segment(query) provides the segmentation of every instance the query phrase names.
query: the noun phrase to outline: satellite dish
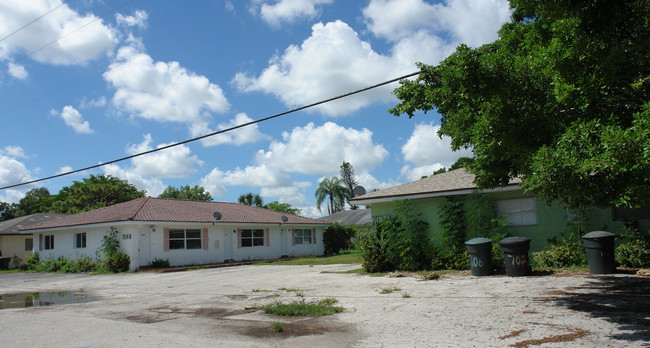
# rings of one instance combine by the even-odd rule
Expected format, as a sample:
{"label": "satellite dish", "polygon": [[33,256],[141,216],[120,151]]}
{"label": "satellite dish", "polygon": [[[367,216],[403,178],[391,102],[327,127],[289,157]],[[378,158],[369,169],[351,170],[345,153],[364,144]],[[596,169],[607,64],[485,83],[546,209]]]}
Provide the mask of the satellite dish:
{"label": "satellite dish", "polygon": [[366,194],[366,191],[364,187],[362,186],[357,186],[353,188],[353,197],[361,196]]}
{"label": "satellite dish", "polygon": [[281,220],[282,222],[286,222],[288,221],[288,217],[284,215],[281,216]]}
{"label": "satellite dish", "polygon": [[213,213],[214,220],[218,221],[219,220],[222,218],[222,214],[219,212],[217,211]]}

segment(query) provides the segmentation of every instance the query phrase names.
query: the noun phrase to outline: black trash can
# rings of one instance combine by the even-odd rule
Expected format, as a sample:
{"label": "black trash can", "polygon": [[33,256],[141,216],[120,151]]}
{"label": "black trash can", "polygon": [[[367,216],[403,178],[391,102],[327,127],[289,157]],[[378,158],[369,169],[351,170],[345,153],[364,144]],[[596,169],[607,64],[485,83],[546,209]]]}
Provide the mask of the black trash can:
{"label": "black trash can", "polygon": [[487,276],[493,274],[492,255],[492,240],[487,238],[475,238],[465,242],[466,247],[469,257],[471,271],[473,276]]}
{"label": "black trash can", "polygon": [[582,236],[586,251],[589,268],[591,274],[604,274],[615,273],[616,269],[614,249],[615,239],[615,234],[604,231],[593,231]]}
{"label": "black trash can", "polygon": [[504,259],[507,276],[513,277],[529,275],[531,271],[529,260],[529,255],[530,239],[525,237],[516,236],[514,237],[509,237],[502,239],[499,243],[504,254]]}
{"label": "black trash can", "polygon": [[8,270],[9,269],[9,265],[11,258],[12,257],[0,257],[0,269],[4,270]]}

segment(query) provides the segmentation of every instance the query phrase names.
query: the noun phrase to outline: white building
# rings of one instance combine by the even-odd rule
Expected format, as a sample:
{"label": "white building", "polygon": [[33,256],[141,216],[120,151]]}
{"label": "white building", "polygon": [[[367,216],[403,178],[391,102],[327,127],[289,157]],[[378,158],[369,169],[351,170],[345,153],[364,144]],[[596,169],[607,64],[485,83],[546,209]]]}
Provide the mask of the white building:
{"label": "white building", "polygon": [[328,222],[241,204],[154,198],[146,197],[22,228],[21,232],[33,234],[34,251],[39,253],[41,259],[64,257],[71,259],[86,257],[94,258],[106,234],[113,227],[117,230],[121,248],[131,257],[131,270],[151,264],[154,259],[168,260],[172,266],[220,263],[230,259],[235,261],[272,259],[284,256],[314,256],[323,254],[323,231]]}

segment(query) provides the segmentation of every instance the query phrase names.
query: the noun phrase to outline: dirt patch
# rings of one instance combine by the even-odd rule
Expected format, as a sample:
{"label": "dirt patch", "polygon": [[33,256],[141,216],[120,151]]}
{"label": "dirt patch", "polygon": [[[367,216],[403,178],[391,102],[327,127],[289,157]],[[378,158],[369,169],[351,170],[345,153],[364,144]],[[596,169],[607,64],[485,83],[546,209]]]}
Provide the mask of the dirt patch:
{"label": "dirt patch", "polygon": [[221,308],[210,308],[186,309],[175,307],[154,307],[147,310],[148,312],[124,316],[127,320],[143,324],[148,324],[157,323],[180,318],[186,316],[194,316],[215,319],[223,319],[224,317],[246,313],[246,310],[232,310]]}
{"label": "dirt patch", "polygon": [[522,330],[517,330],[513,331],[509,334],[502,336],[498,337],[502,340],[513,337],[515,337],[526,331],[525,329],[520,329]]}
{"label": "dirt patch", "polygon": [[342,325],[331,321],[326,321],[321,318],[313,318],[309,319],[286,323],[282,323],[282,332],[272,331],[270,322],[249,322],[247,326],[238,328],[239,333],[250,337],[261,338],[265,338],[284,339],[292,337],[315,335],[322,335],[328,333],[342,333],[349,332],[349,329]]}

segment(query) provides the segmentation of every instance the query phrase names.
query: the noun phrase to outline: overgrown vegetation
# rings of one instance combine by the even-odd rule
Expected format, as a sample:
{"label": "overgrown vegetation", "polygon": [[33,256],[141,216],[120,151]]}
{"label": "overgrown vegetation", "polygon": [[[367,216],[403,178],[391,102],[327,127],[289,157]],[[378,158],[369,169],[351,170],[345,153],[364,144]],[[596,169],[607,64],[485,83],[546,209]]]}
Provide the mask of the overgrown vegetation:
{"label": "overgrown vegetation", "polygon": [[122,251],[117,236],[118,232],[113,226],[110,230],[105,236],[101,246],[96,253],[97,258],[93,259],[87,256],[76,259],[70,260],[64,257],[55,258],[51,257],[41,259],[37,251],[26,258],[26,267],[28,271],[43,272],[76,273],[87,272],[113,273],[128,271],[130,264],[130,257]]}
{"label": "overgrown vegetation", "polygon": [[337,222],[335,222],[326,228],[323,235],[324,251],[326,255],[338,254],[342,250],[349,250],[352,246],[352,239],[356,234],[356,229],[353,227],[347,227]]}
{"label": "overgrown vegetation", "polygon": [[276,303],[265,306],[261,308],[265,313],[284,316],[318,316],[331,315],[343,311],[343,307],[338,306],[334,306],[338,301],[332,298],[328,298],[316,302],[308,303],[303,300],[289,303],[290,304]]}
{"label": "overgrown vegetation", "polygon": [[577,208],[572,211],[567,230],[561,235],[548,240],[548,245],[540,252],[534,254],[534,259],[536,267],[541,268],[563,268],[587,265],[586,252],[581,236],[586,233],[589,227],[589,208]]}
{"label": "overgrown vegetation", "polygon": [[162,259],[154,258],[154,259],[152,262],[152,267],[157,268],[169,268],[170,266],[170,264],[169,259]]}
{"label": "overgrown vegetation", "polygon": [[618,263],[622,266],[633,268],[646,268],[650,267],[650,233],[647,231],[641,231],[637,221],[626,223],[624,231],[620,236],[628,241],[619,245],[616,250],[615,256]]}

